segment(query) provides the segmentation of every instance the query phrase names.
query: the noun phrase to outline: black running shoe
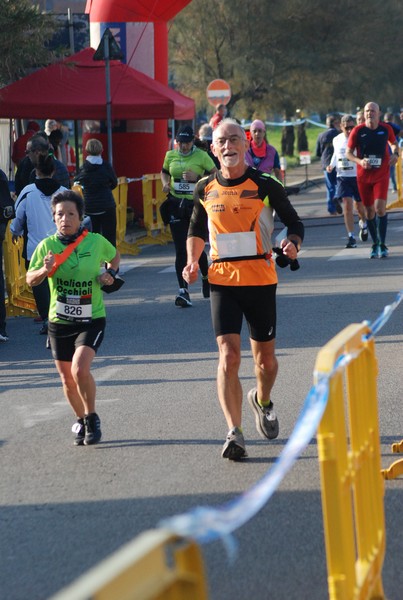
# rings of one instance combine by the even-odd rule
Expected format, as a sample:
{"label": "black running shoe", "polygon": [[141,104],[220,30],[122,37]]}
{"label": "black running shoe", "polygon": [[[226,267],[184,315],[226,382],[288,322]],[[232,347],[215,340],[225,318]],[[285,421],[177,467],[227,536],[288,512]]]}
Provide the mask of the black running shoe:
{"label": "black running shoe", "polygon": [[84,419],[80,417],[72,427],[72,432],[75,433],[74,444],[76,446],[80,446],[84,444],[85,434],[85,430]]}
{"label": "black running shoe", "polygon": [[84,418],[85,432],[84,445],[91,445],[95,444],[99,442],[102,436],[101,427],[100,429],[101,424],[99,416],[95,413],[91,413]]}
{"label": "black running shoe", "polygon": [[336,211],[337,214],[340,215],[343,213],[343,209],[342,204],[339,198],[334,198],[333,201]]}
{"label": "black running shoe", "polygon": [[355,248],[357,247],[357,243],[354,237],[353,236],[349,236],[346,246],[346,248]]}
{"label": "black running shoe", "polygon": [[191,307],[192,305],[188,291],[184,288],[181,288],[175,300],[175,305],[182,308]]}
{"label": "black running shoe", "polygon": [[368,230],[366,222],[365,222],[360,219],[359,222],[359,226],[360,230],[359,233],[359,237],[362,242],[364,242],[368,240]]}
{"label": "black running shoe", "polygon": [[43,324],[40,330],[39,329],[39,334],[42,335],[47,335],[48,333],[48,321],[47,319],[43,321]]}

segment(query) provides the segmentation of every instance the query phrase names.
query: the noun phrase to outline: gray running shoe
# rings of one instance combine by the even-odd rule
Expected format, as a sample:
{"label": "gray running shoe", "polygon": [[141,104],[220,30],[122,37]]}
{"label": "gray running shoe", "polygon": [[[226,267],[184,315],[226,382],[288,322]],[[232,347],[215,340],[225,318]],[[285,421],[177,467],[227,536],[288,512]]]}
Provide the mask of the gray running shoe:
{"label": "gray running shoe", "polygon": [[228,432],[222,451],[222,457],[231,460],[239,460],[248,456],[245,447],[245,443],[243,435],[239,428],[235,427]]}
{"label": "gray running shoe", "polygon": [[255,388],[249,391],[247,398],[250,405],[255,415],[255,422],[256,428],[261,437],[269,439],[275,439],[279,433],[279,425],[278,420],[274,411],[273,403],[271,402],[267,407],[261,407],[257,400],[257,389]]}

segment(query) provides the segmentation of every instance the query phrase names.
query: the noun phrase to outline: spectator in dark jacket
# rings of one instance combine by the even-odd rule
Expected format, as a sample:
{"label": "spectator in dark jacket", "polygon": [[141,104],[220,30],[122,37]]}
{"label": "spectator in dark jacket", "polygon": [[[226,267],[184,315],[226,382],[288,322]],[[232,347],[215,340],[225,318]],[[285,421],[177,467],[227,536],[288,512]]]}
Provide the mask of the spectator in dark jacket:
{"label": "spectator in dark jacket", "polygon": [[75,179],[83,188],[86,215],[90,216],[92,224],[92,231],[101,234],[116,247],[116,206],[112,191],[117,185],[117,177],[112,166],[109,162],[102,159],[103,146],[99,140],[94,138],[87,141],[85,149],[87,157],[84,163]]}
{"label": "spectator in dark jacket", "polygon": [[316,156],[321,159],[321,164],[323,169],[327,194],[327,209],[330,215],[342,214],[343,211],[342,206],[336,195],[337,174],[335,169],[328,173],[327,169],[333,156],[333,140],[340,132],[340,117],[336,115],[327,115],[326,122],[328,129],[320,134],[317,139],[316,150]]}
{"label": "spectator in dark jacket", "polygon": [[[18,196],[24,187],[29,184],[35,182],[35,169],[38,163],[39,154],[46,155],[53,150],[49,142],[48,137],[45,132],[38,132],[28,140],[26,147],[26,155],[19,164],[15,176],[15,193]],[[69,174],[64,164],[55,158],[55,171],[52,177],[62,186],[69,188],[70,184]]]}
{"label": "spectator in dark jacket", "polygon": [[17,167],[24,158],[26,149],[27,142],[33,137],[37,131],[41,130],[39,124],[35,121],[29,121],[27,127],[27,131],[23,134],[17,138],[13,145],[12,156],[12,160]]}

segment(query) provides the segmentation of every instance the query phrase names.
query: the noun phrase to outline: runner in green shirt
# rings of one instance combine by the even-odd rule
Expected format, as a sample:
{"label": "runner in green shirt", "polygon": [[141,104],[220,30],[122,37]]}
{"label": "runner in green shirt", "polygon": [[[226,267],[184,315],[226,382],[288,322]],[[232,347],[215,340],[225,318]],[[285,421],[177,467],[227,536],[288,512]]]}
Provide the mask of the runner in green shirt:
{"label": "runner in green shirt", "polygon": [[[175,267],[179,288],[179,292],[175,299],[175,305],[184,308],[192,306],[188,290],[188,285],[181,275],[187,261],[186,248],[187,233],[193,208],[193,193],[197,181],[204,175],[216,171],[215,164],[207,152],[195,146],[193,129],[189,126],[185,126],[178,131],[176,138],[178,149],[166,152],[161,174],[163,190],[167,195],[167,199],[161,206],[161,215],[165,224],[169,224],[174,242],[176,255],[175,262]],[[208,299],[210,292],[208,277],[208,263],[207,256],[204,251],[199,259],[200,269],[202,276],[202,292],[204,297]]]}
{"label": "runner in green shirt", "polygon": [[[52,199],[51,204],[57,232],[39,243],[32,256],[27,274],[27,283],[32,286],[40,285],[48,277],[51,296],[48,333],[53,357],[63,385],[64,393],[78,420],[73,427],[75,445],[89,445],[97,443],[101,438],[100,418],[95,411],[96,385],[90,370],[92,362],[104,336],[105,324],[105,311],[101,287],[114,284],[120,260],[119,252],[101,235],[87,232],[82,226],[84,211],[83,199],[73,191],[67,190],[55,195]],[[100,267],[106,263],[106,270]]]}

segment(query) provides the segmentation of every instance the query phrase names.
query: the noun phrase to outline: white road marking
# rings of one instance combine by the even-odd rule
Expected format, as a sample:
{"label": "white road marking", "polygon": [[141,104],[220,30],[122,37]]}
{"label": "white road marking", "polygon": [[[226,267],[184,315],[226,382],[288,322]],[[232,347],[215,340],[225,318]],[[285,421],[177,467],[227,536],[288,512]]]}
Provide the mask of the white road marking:
{"label": "white road marking", "polygon": [[332,261],[342,260],[363,259],[369,259],[370,246],[366,246],[364,247],[360,247],[349,249],[346,248],[339,251],[334,255],[327,260]]}
{"label": "white road marking", "polygon": [[168,267],[167,267],[159,271],[159,274],[172,273],[176,272],[175,271],[175,266],[173,265]]}

